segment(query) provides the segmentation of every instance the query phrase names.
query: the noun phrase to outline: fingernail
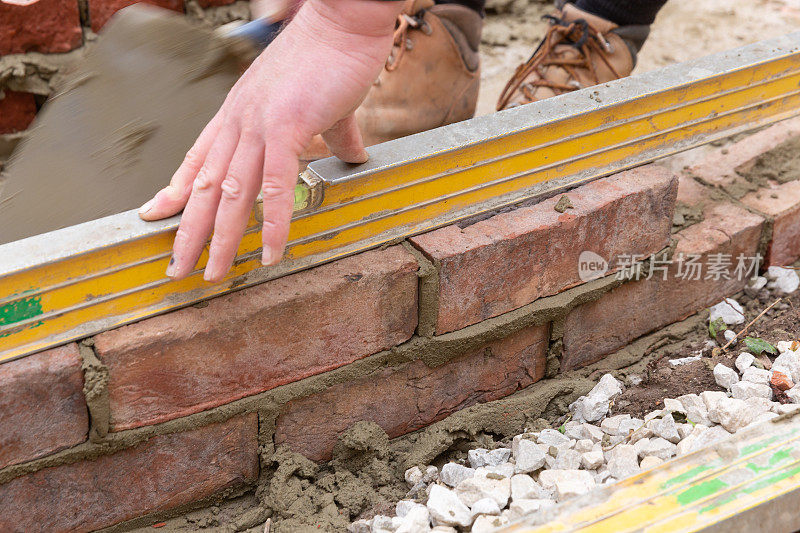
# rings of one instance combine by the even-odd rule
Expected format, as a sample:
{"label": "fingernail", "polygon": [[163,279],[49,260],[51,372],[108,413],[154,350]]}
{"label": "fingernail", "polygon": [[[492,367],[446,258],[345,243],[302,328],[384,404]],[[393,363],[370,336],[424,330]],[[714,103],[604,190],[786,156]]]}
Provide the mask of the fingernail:
{"label": "fingernail", "polygon": [[264,248],[262,256],[262,265],[267,266],[274,265],[278,263],[282,258],[282,253],[275,250],[271,248]]}
{"label": "fingernail", "polygon": [[140,207],[139,211],[138,212],[139,215],[144,215],[149,212],[152,208],[155,202],[155,198],[152,198],[152,199],[148,201]]}
{"label": "fingernail", "polygon": [[175,275],[176,267],[174,257],[171,257],[168,266],[166,270],[166,274],[168,277],[172,277]]}
{"label": "fingernail", "polygon": [[207,265],[204,271],[204,272],[203,276],[205,281],[209,282],[213,281],[214,277],[215,276],[212,276],[213,269],[209,267],[211,265]]}

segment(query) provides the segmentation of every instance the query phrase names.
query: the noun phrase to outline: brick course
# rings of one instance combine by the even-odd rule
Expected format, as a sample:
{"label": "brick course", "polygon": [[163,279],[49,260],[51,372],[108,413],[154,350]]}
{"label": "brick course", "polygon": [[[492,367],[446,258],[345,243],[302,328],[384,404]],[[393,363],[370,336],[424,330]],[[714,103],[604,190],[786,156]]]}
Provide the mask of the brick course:
{"label": "brick course", "polygon": [[215,494],[225,489],[255,482],[258,476],[257,415],[249,414],[220,423],[185,432],[154,437],[135,447],[97,458],[45,469],[12,480],[0,486],[0,531],[84,532],[102,528],[152,512],[168,510]]}
{"label": "brick course", "polygon": [[374,250],[214,299],[202,308],[191,307],[98,335],[95,341],[97,353],[110,370],[111,429],[119,430],[157,423],[214,407],[294,381],[330,370],[401,343],[410,338],[417,325],[417,264],[413,256],[400,246]]}
{"label": "brick course", "polygon": [[33,51],[45,53],[67,52],[82,45],[82,32],[80,21],[78,4],[77,0],[39,0],[23,5],[19,3],[10,3],[0,0],[0,56],[8,54],[24,53]]}
{"label": "brick course", "polygon": [[[743,289],[747,279],[690,279],[684,280],[679,277],[677,261],[673,261],[668,270],[666,282],[662,280],[663,273],[657,271],[651,279],[626,283],[604,295],[599,300],[577,307],[568,314],[564,328],[562,370],[569,370],[598,361],[604,356],[621,348],[631,341],[654,330],[685,318]],[[702,278],[708,275],[706,268],[711,254],[731,254],[731,273],[736,265],[738,255],[752,256],[756,255],[764,219],[732,204],[719,204],[711,209],[704,221],[689,227],[676,234],[678,241],[675,256],[697,254],[701,256],[699,262],[704,266]]]}
{"label": "brick course", "polygon": [[450,226],[411,239],[414,244],[440,265],[439,278],[440,289],[437,334],[450,332],[518,308],[541,297],[554,294],[581,283],[578,271],[578,259],[582,251],[591,250],[615,265],[615,258],[627,254],[648,254],[656,252],[668,244],[678,180],[666,169],[652,164],[583,185],[567,193],[574,207],[561,214],[553,209],[560,197],[551,198],[535,205],[500,214],[465,228]]}
{"label": "brick course", "polygon": [[0,365],[0,448],[0,468],[34,459],[85,442],[88,432],[88,413],[82,390],[84,384],[79,353],[76,344],[69,344]]}
{"label": "brick course", "polygon": [[745,205],[765,214],[773,220],[773,226],[772,239],[766,255],[766,265],[771,266],[775,265],[782,266],[790,265],[800,258],[800,181],[792,181],[749,194],[741,200]]}
{"label": "brick course", "polygon": [[539,380],[544,376],[549,336],[549,324],[525,329],[432,369],[419,360],[392,368],[384,368],[368,376],[331,387],[322,392],[290,402],[284,407],[277,423],[275,439],[277,444],[284,444],[312,459],[319,461],[329,459],[338,435],[354,423],[362,420],[373,421],[383,428],[392,438],[417,430],[471,405],[502,398]]}

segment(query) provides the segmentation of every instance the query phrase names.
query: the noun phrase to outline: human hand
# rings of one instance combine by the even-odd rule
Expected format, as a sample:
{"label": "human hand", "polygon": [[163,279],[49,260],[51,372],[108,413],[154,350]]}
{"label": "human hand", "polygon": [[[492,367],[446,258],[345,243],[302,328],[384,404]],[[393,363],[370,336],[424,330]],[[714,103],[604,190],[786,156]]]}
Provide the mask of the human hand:
{"label": "human hand", "polygon": [[364,163],[367,157],[353,112],[363,99],[391,51],[394,22],[403,5],[403,1],[345,0],[307,0],[290,23],[235,84],[218,112],[204,129],[167,186],[139,209],[143,220],[157,220],[184,211],[173,245],[173,255],[166,272],[172,279],[182,279],[192,272],[209,236],[213,232],[204,278],[213,282],[220,281],[231,267],[259,189],[263,198],[262,263],[270,266],[280,261],[288,236],[299,157],[314,136],[321,133],[332,153],[347,162]]}

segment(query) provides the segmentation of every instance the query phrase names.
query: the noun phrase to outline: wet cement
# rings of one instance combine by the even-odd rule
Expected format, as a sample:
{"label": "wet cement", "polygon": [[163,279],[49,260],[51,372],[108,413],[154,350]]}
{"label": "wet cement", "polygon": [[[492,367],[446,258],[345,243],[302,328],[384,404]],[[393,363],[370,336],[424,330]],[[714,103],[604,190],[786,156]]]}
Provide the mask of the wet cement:
{"label": "wet cement", "polygon": [[[194,140],[219,107],[247,60],[225,40],[215,37],[212,30],[193,24],[184,17],[155,8],[136,5],[119,13],[67,78],[62,81],[5,167],[0,188],[0,244],[137,208],[168,182]],[[43,64],[30,65],[30,59],[17,57],[0,64],[0,72],[20,74],[30,68],[51,68]],[[51,90],[49,79],[41,90]]]}

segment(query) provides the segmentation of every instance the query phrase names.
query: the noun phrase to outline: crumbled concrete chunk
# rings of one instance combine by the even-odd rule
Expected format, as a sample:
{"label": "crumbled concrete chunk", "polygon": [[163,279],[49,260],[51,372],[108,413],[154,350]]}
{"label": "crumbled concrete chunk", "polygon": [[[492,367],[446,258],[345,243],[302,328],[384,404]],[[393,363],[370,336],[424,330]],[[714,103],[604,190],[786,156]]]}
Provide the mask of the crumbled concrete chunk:
{"label": "crumbled concrete chunk", "polygon": [[795,292],[800,285],[800,278],[794,269],[776,266],[771,266],[767,269],[766,278],[771,281],[767,284],[768,288],[777,290],[784,294],[789,294]]}
{"label": "crumbled concrete chunk", "polygon": [[751,367],[755,359],[754,355],[750,353],[746,352],[741,352],[735,361],[735,366],[740,373],[744,373],[747,369]]}
{"label": "crumbled concrete chunk", "polygon": [[540,473],[539,480],[544,488],[554,488],[558,500],[562,501],[568,498],[584,494],[592,489],[596,484],[593,477],[589,472],[582,470],[545,470]]}
{"label": "crumbled concrete chunk", "polygon": [[511,479],[477,471],[474,477],[466,479],[459,483],[455,490],[458,497],[464,505],[470,507],[480,500],[486,498],[491,498],[503,509],[506,505],[511,495]]}
{"label": "crumbled concrete chunk", "polygon": [[515,473],[528,473],[533,472],[543,467],[545,463],[545,454],[539,446],[529,440],[523,439],[518,442],[515,457]]}
{"label": "crumbled concrete chunk", "polygon": [[733,398],[743,400],[751,398],[762,398],[771,399],[772,395],[772,390],[770,386],[766,384],[755,383],[747,381],[742,381],[734,384],[731,388],[731,393]]}
{"label": "crumbled concrete chunk", "polygon": [[475,473],[475,469],[451,462],[444,465],[442,468],[440,476],[441,481],[447,485],[454,488],[463,480],[472,477]]}
{"label": "crumbled concrete chunk", "polygon": [[633,445],[620,444],[606,452],[608,470],[612,476],[618,479],[624,478],[638,473],[640,470],[637,451]]}
{"label": "crumbled concrete chunk", "polygon": [[680,439],[676,423],[670,413],[660,418],[654,419],[648,422],[648,426],[655,436],[665,439],[673,443],[677,443]]}
{"label": "crumbled concrete chunk", "polygon": [[585,469],[590,470],[594,470],[600,467],[605,462],[604,453],[599,449],[595,450],[592,450],[585,452],[581,455],[581,466]]}
{"label": "crumbled concrete chunk", "polygon": [[440,485],[433,485],[427,503],[427,508],[434,525],[438,525],[468,527],[472,524],[472,514],[469,508],[463,504],[455,492],[448,489]]}
{"label": "crumbled concrete chunk", "polygon": [[744,311],[741,305],[731,298],[726,298],[726,299],[710,308],[709,322],[712,323],[720,318],[728,325],[735,325],[745,323]]}
{"label": "crumbled concrete chunk", "polygon": [[709,413],[709,418],[713,421],[718,423],[726,430],[733,433],[749,424],[753,420],[755,416],[751,407],[742,399],[731,398],[724,401],[719,401],[714,408]]}
{"label": "crumbled concrete chunk", "polygon": [[642,471],[651,469],[656,467],[660,465],[665,461],[660,458],[655,456],[647,456],[642,459],[640,463],[640,467]]}
{"label": "crumbled concrete chunk", "polygon": [[643,451],[645,457],[650,456],[657,457],[663,460],[667,460],[673,457],[677,454],[677,446],[671,442],[659,437],[651,439]]}
{"label": "crumbled concrete chunk", "polygon": [[489,466],[495,466],[508,461],[512,451],[508,448],[498,448],[494,450],[489,450],[481,448],[477,449],[469,450],[468,456],[471,467],[474,468]]}
{"label": "crumbled concrete chunk", "polygon": [[759,384],[769,384],[770,372],[766,370],[757,368],[753,366],[746,368],[742,375],[742,381],[744,381]]}
{"label": "crumbled concrete chunk", "polygon": [[719,362],[713,369],[713,373],[716,383],[721,387],[730,390],[733,384],[737,383],[739,380],[737,373],[732,369]]}

